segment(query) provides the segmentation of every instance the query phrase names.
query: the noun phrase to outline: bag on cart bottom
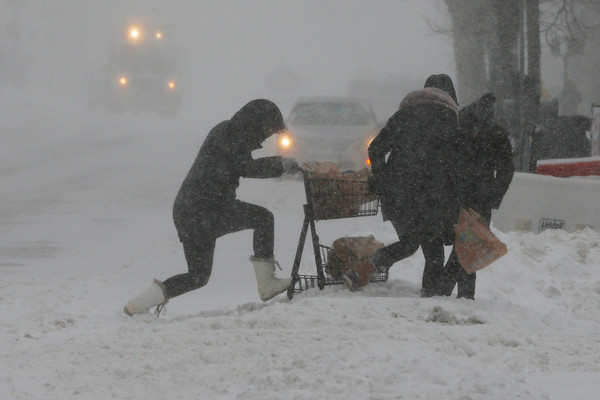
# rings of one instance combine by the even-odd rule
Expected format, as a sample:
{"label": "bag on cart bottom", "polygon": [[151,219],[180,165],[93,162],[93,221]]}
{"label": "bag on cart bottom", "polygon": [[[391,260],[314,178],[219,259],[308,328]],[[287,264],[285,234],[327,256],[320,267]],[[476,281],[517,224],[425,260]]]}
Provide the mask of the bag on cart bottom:
{"label": "bag on cart bottom", "polygon": [[466,210],[461,208],[455,230],[455,249],[459,262],[465,271],[470,274],[486,267],[507,253],[507,246],[494,235],[489,228],[486,221],[477,213],[471,209]]}
{"label": "bag on cart bottom", "polygon": [[358,278],[357,283],[358,286],[364,286],[369,283],[376,270],[375,266],[369,259],[377,250],[384,247],[384,244],[376,240],[372,234],[367,236],[351,237],[344,237],[336,239],[328,251],[327,260],[325,267],[326,272],[332,279],[343,279],[344,274],[350,271],[354,272]]}

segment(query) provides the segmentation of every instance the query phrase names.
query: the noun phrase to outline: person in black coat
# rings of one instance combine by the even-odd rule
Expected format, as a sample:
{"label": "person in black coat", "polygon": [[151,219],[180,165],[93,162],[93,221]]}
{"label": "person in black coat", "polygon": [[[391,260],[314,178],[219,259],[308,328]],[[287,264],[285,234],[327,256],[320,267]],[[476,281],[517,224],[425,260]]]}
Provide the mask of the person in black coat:
{"label": "person in black coat", "polygon": [[[462,154],[460,158],[461,184],[463,207],[472,208],[486,220],[489,226],[493,209],[498,209],[504,196],[508,189],[514,173],[513,154],[507,131],[494,121],[495,96],[491,93],[487,93],[479,99],[461,110],[459,114],[461,134],[463,139]],[[454,287],[458,286],[457,297],[473,299],[475,294],[476,273],[467,274],[461,266],[453,249],[444,270],[443,294],[448,296],[452,294]]]}
{"label": "person in black coat", "polygon": [[444,265],[444,244],[450,245],[454,239],[454,225],[457,219],[459,206],[459,192],[456,181],[457,150],[455,146],[458,136],[458,107],[447,86],[453,86],[448,75],[437,75],[429,78],[427,88],[409,93],[402,102],[399,109],[390,119],[370,145],[368,151],[372,167],[371,188],[380,196],[383,219],[391,222],[398,235],[399,240],[376,252],[372,259],[378,271],[384,271],[394,263],[411,255],[421,247],[425,258],[421,295],[427,297],[438,294],[440,278]]}
{"label": "person in black coat", "polygon": [[260,298],[265,301],[286,290],[291,283],[291,278],[280,279],[275,276],[274,245],[274,217],[270,211],[262,207],[237,200],[236,193],[240,178],[266,178],[279,177],[285,172],[294,173],[298,166],[294,160],[276,156],[253,159],[251,153],[260,148],[263,140],[286,129],[280,109],[269,100],[259,99],[245,104],[231,119],[220,123],[209,132],[191,168],[183,182],[175,199],[173,210],[173,217],[179,238],[182,243],[189,272],[173,276],[162,282],[155,280],[150,287],[126,304],[124,311],[127,315],[145,313],[157,305],[158,312],[169,299],[206,285],[211,273],[216,239],[224,235],[246,229],[254,229],[253,244],[254,254],[250,259],[254,265]]}

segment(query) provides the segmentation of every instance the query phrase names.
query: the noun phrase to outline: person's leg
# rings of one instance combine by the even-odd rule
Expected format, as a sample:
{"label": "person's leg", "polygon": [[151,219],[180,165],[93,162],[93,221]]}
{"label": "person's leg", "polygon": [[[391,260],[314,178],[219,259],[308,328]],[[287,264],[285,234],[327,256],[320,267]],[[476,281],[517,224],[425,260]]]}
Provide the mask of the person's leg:
{"label": "person's leg", "polygon": [[413,255],[418,249],[420,244],[416,233],[407,229],[406,226],[398,221],[391,221],[392,224],[398,236],[399,240],[376,251],[371,260],[378,271],[383,272],[387,270],[396,262]]}
{"label": "person's leg", "polygon": [[[254,229],[253,247],[257,257],[268,258],[273,256],[274,236],[274,221],[273,214],[265,208],[236,200],[233,206],[223,210],[222,215],[214,216],[210,220],[204,219],[202,229],[182,235],[184,252],[188,267],[188,272],[170,277],[163,282],[169,299],[199,288],[207,284],[211,274],[215,247],[216,238],[231,233],[246,229]],[[209,234],[200,230],[210,230]]]}
{"label": "person's leg", "polygon": [[207,284],[211,274],[215,245],[215,239],[207,237],[203,238],[195,238],[196,240],[183,243],[184,252],[188,267],[188,272],[170,277],[162,283],[166,290],[167,298],[170,299],[199,288]]}
{"label": "person's leg", "polygon": [[457,275],[458,290],[457,298],[461,298],[474,299],[475,290],[476,282],[476,272],[469,274],[461,268],[460,269]]}
{"label": "person's leg", "polygon": [[376,267],[378,271],[384,271],[389,268],[395,263],[414,254],[419,249],[419,243],[409,238],[399,238],[400,240],[384,247],[376,251],[371,260]]}
{"label": "person's leg", "polygon": [[[461,298],[474,299],[475,290],[476,286],[476,272],[468,274],[462,267],[458,269],[457,276],[457,298]],[[492,209],[488,207],[476,207],[480,211],[479,213],[487,222],[488,228],[491,220]]]}
{"label": "person's leg", "polygon": [[212,225],[212,232],[218,237],[231,233],[247,229],[253,229],[253,244],[254,256],[261,258],[268,258],[273,257],[274,247],[274,217],[271,211],[263,207],[240,201],[235,201],[233,206],[223,211],[223,215],[219,216],[219,219]]}
{"label": "person's leg", "polygon": [[274,253],[274,216],[270,211],[262,207],[251,205],[254,210],[251,215],[253,216],[249,218],[249,223],[254,226],[253,241],[253,245],[254,255],[259,258],[266,258],[273,257]]}
{"label": "person's leg", "polygon": [[287,290],[292,282],[292,278],[277,278],[275,273],[276,263],[274,256],[274,218],[272,213],[265,208],[255,205],[239,201],[236,201],[233,207],[227,211],[227,215],[218,222],[215,227],[215,232],[220,236],[224,234],[246,229],[253,229],[253,245],[254,255],[250,257],[256,276],[258,292],[261,299],[266,301]]}
{"label": "person's leg", "polygon": [[440,294],[446,296],[450,296],[452,293],[457,283],[458,275],[462,269],[457,257],[454,246],[450,255],[442,272],[440,286]]}
{"label": "person's leg", "polygon": [[430,297],[436,295],[441,295],[442,274],[444,265],[444,246],[441,238],[433,238],[424,240],[421,244],[421,246],[425,260],[424,272],[423,270],[421,297]]}

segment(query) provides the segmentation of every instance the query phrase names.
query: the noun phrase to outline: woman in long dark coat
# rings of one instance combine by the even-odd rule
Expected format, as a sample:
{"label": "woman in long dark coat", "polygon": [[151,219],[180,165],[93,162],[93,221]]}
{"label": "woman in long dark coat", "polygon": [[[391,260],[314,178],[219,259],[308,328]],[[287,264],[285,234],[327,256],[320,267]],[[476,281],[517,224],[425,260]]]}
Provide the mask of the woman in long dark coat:
{"label": "woman in long dark coat", "polygon": [[458,213],[460,192],[457,184],[456,169],[458,153],[456,146],[458,135],[458,106],[449,91],[447,81],[454,90],[450,78],[445,75],[437,75],[427,80],[434,81],[429,87],[409,93],[402,102],[399,109],[389,120],[368,148],[372,166],[372,189],[380,196],[383,218],[390,221],[398,234],[398,241],[378,251],[372,259],[379,271],[389,268],[392,264],[413,254],[421,246],[425,259],[421,295],[427,297],[438,294],[441,274],[444,264],[444,244],[450,245],[454,239],[454,227]]}

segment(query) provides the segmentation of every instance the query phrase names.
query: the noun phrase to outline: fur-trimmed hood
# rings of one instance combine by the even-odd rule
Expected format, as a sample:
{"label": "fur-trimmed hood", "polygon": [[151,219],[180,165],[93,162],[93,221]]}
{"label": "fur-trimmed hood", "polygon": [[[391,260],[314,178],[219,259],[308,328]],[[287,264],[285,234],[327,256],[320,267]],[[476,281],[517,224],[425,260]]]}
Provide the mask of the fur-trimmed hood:
{"label": "fur-trimmed hood", "polygon": [[399,110],[408,107],[422,105],[441,105],[453,111],[458,115],[459,107],[450,95],[446,92],[440,89],[432,87],[425,88],[408,93],[400,104]]}

